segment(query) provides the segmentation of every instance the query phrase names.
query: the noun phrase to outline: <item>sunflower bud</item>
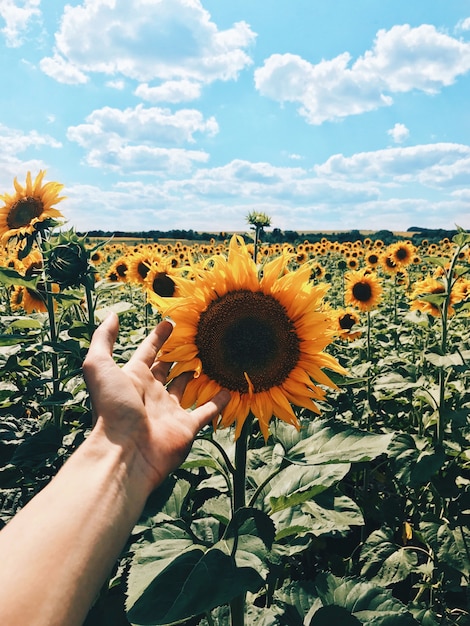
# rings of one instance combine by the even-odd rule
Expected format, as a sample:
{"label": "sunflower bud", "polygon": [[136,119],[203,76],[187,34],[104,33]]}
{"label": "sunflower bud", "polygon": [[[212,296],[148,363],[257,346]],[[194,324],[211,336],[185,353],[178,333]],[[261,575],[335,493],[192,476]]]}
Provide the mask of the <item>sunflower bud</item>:
{"label": "sunflower bud", "polygon": [[79,238],[72,230],[65,233],[60,233],[55,243],[49,241],[45,253],[45,267],[48,278],[52,281],[58,284],[61,288],[74,287],[92,282],[92,277],[94,270],[90,263],[90,252],[85,246],[83,239]]}

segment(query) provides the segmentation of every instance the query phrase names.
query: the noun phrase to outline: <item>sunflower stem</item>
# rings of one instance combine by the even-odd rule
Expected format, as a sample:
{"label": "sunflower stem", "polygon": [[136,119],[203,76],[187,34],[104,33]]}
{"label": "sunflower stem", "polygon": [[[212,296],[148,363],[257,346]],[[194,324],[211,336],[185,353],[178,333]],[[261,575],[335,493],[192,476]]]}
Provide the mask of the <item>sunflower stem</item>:
{"label": "sunflower stem", "polygon": [[[54,308],[54,303],[52,293],[52,285],[48,282],[46,282],[46,292],[47,308],[49,324],[50,340],[52,344],[57,343],[58,336]],[[51,355],[52,383],[53,387],[53,396],[57,395],[60,389],[59,384],[59,364],[57,351],[53,348]],[[60,406],[54,403],[52,406],[53,424],[59,428],[61,427],[61,410]]]}
{"label": "sunflower stem", "polygon": [[90,342],[93,335],[95,328],[95,303],[92,294],[92,290],[88,282],[89,281],[85,281],[85,289],[87,308],[88,318],[87,320],[89,336],[90,336]]}
{"label": "sunflower stem", "polygon": [[[235,471],[233,477],[233,516],[237,510],[246,506],[246,465],[248,444],[251,432],[253,419],[250,413],[244,423],[240,435],[236,441],[235,452]],[[243,593],[232,600],[230,604],[231,626],[244,626],[245,622],[245,594]]]}

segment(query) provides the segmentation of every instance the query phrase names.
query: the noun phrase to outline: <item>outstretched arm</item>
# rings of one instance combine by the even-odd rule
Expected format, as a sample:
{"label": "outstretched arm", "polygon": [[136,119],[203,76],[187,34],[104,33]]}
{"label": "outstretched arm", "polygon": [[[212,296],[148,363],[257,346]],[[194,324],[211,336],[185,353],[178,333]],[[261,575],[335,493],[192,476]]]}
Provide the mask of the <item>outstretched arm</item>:
{"label": "outstretched arm", "polygon": [[167,389],[164,385],[169,364],[156,362],[157,353],[173,329],[169,322],[161,322],[138,348],[128,363],[122,369],[113,361],[112,352],[118,329],[118,318],[112,314],[96,329],[84,366],[84,374],[91,397],[96,424],[89,436],[47,486],[26,505],[0,533],[0,624],[31,626],[72,626],[82,624],[95,597],[119,555],[151,492],[184,460],[198,431],[221,411],[229,399],[229,392],[222,391],[210,401],[191,412],[184,411],[179,403],[188,378],[179,376]]}

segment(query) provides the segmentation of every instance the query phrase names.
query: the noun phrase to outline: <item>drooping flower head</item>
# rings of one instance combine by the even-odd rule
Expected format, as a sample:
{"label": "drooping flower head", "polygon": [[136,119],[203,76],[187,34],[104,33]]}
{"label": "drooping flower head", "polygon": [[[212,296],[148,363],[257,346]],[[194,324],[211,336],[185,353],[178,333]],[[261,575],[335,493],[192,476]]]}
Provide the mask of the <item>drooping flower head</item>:
{"label": "drooping flower head", "polygon": [[182,401],[184,407],[203,404],[222,388],[230,390],[231,400],[222,412],[219,426],[226,427],[236,423],[235,434],[237,438],[250,411],[258,419],[264,438],[269,436],[269,421],[274,416],[299,428],[299,423],[291,404],[320,412],[315,402],[325,399],[325,390],[317,384],[336,387],[322,368],[346,374],[344,370],[334,358],[322,351],[333,340],[336,319],[323,305],[322,299],[328,287],[324,285],[313,286],[309,281],[311,269],[307,263],[294,272],[287,269],[291,257],[285,253],[265,264],[261,277],[241,238],[233,237],[230,243],[228,257],[216,255],[207,269],[192,273],[191,279],[174,276],[180,297],[163,298],[150,294],[150,300],[166,315],[171,316],[176,325],[159,358],[176,363],[170,372],[171,379],[186,371],[194,372],[194,377],[187,386]]}
{"label": "drooping flower head", "polygon": [[43,184],[43,179],[46,171],[40,170],[33,183],[30,172],[27,173],[25,186],[20,185],[15,177],[14,181],[15,195],[6,194],[0,195],[0,200],[4,201],[4,206],[0,208],[0,240],[5,241],[13,237],[23,237],[34,233],[40,225],[56,218],[63,218],[62,213],[53,207],[63,199],[59,194],[64,186],[57,182],[50,182]]}

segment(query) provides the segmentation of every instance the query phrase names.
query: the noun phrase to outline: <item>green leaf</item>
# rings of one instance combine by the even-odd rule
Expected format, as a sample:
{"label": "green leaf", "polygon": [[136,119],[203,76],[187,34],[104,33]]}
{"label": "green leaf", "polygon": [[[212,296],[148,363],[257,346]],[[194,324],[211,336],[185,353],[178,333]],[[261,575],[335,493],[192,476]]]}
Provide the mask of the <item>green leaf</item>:
{"label": "green leaf", "polygon": [[385,528],[372,532],[366,541],[361,551],[360,561],[362,564],[361,575],[364,576],[380,585],[387,585],[399,582],[406,579],[411,572],[415,571],[418,564],[416,553],[399,545],[394,541],[391,529]]}
{"label": "green leaf", "polygon": [[309,610],[315,598],[315,588],[312,581],[302,581],[289,582],[276,591],[274,597],[275,605],[283,609],[284,613],[282,624],[289,624],[289,626],[304,626],[304,617]]}
{"label": "green leaf", "polygon": [[[315,581],[317,599],[305,619],[305,624],[311,624],[314,617],[323,607],[334,606],[344,609],[361,623],[367,626],[417,626],[418,624],[402,603],[394,598],[391,591],[356,578],[339,578],[327,573],[319,575]],[[327,626],[331,626],[332,623],[348,623],[342,621],[338,622],[330,622]],[[346,618],[343,611],[341,617]],[[319,621],[317,625],[323,623]]]}
{"label": "green leaf", "polygon": [[442,520],[426,521],[420,523],[419,527],[422,534],[426,541],[431,547],[435,553],[439,561],[443,562],[463,574],[468,578],[470,575],[470,561],[468,551],[468,546],[470,546],[470,530],[468,527],[460,526],[454,528],[446,522]]}
{"label": "green leaf", "polygon": [[468,360],[470,360],[470,351],[466,350],[461,352],[459,351],[451,354],[443,355],[437,354],[433,352],[426,352],[423,357],[429,362],[438,367],[442,367],[459,366],[465,365]]}
{"label": "green leaf", "polygon": [[37,319],[26,317],[21,317],[16,319],[9,324],[8,329],[16,328],[25,329],[41,329],[43,324]]}
{"label": "green leaf", "polygon": [[341,624],[341,626],[360,626],[364,623],[360,621],[345,608],[335,605],[328,605],[317,610],[310,621],[304,622],[309,626],[332,626],[332,624]]}
{"label": "green leaf", "polygon": [[36,341],[35,337],[19,334],[0,334],[0,346],[9,346],[26,343],[31,343]]}
{"label": "green leaf", "polygon": [[51,394],[44,399],[40,403],[41,406],[64,406],[71,403],[75,401],[74,395],[72,393],[65,391],[58,391]]}
{"label": "green leaf", "polygon": [[225,459],[218,447],[211,442],[211,440],[204,438],[197,438],[193,444],[191,451],[186,460],[182,465],[182,468],[189,469],[204,467],[213,469],[228,477],[229,471]]}
{"label": "green leaf", "polygon": [[21,274],[13,269],[4,267],[0,267],[0,284],[7,286],[21,286],[29,288],[35,288],[39,279],[39,276],[34,276],[26,277]]}
{"label": "green leaf", "polygon": [[303,503],[324,491],[341,480],[349,471],[350,465],[346,463],[339,464],[317,465],[300,466],[296,465],[292,465],[283,470],[272,480],[271,489],[265,499],[270,506],[272,513],[293,506]]}
{"label": "green leaf", "polygon": [[[389,453],[393,460],[392,464],[395,470],[396,478],[403,484],[413,487],[427,483],[439,470],[442,466],[446,457],[444,450],[442,448],[434,449],[426,449],[427,442],[405,433],[397,433],[389,447]],[[417,440],[423,448],[419,450],[416,444]]]}
{"label": "green leaf", "polygon": [[37,468],[48,459],[56,455],[62,444],[63,437],[60,429],[54,426],[48,426],[48,427],[30,436],[18,446],[11,460],[11,464],[21,468],[30,469]]}
{"label": "green leaf", "polygon": [[136,548],[128,579],[128,594],[126,606],[130,621],[136,624],[166,624],[185,619],[200,613],[204,613],[219,605],[230,602],[233,598],[249,591],[256,592],[264,582],[260,573],[266,574],[268,570],[264,562],[268,555],[268,548],[274,537],[274,526],[267,515],[253,509],[239,509],[226,530],[224,537],[210,548],[194,543],[194,537],[182,528],[174,524],[166,524],[153,530],[152,542]]}
{"label": "green leaf", "polygon": [[325,421],[318,425],[318,430],[289,449],[287,457],[291,462],[311,464],[338,463],[348,463],[369,461],[386,452],[393,437],[392,433],[383,435],[375,434],[359,430],[331,420],[327,422]]}

